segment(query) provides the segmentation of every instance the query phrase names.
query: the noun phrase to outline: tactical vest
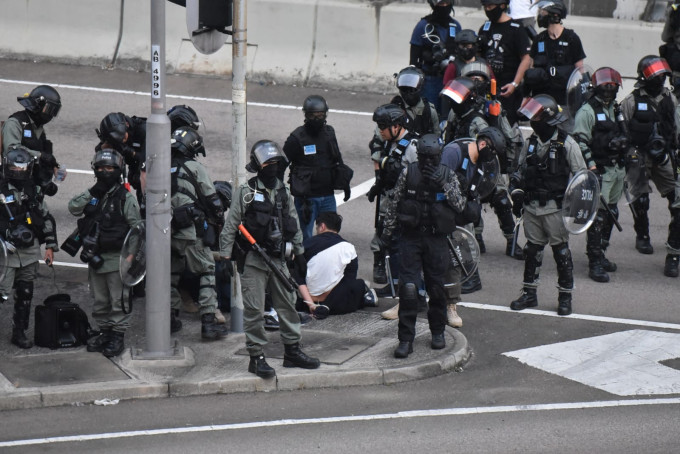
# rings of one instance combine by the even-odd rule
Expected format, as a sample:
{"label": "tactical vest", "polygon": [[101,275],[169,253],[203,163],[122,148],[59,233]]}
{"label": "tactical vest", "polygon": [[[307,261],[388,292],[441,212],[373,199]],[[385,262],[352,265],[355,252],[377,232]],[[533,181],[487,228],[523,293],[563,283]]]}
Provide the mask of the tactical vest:
{"label": "tactical vest", "polygon": [[122,185],[117,184],[113,192],[107,194],[102,204],[98,198],[93,198],[84,210],[84,217],[78,220],[78,227],[81,235],[85,235],[89,234],[94,223],[97,222],[99,226],[99,235],[98,244],[99,252],[115,252],[121,250],[129,228],[124,212],[127,191]]}
{"label": "tactical vest", "polygon": [[452,124],[447,125],[446,141],[449,142],[461,138],[468,137],[472,137],[470,130],[471,125],[474,119],[479,118],[483,118],[486,122],[486,119],[483,113],[475,109],[474,109],[462,118],[456,116],[456,122]]}
{"label": "tactical vest", "polygon": [[[243,222],[246,228],[258,243],[271,255],[278,255],[281,241],[285,242],[292,241],[298,230],[297,220],[289,215],[289,199],[287,189],[283,186],[277,190],[274,204],[270,199],[267,191],[257,190],[245,211]],[[250,188],[257,188],[257,177],[253,177],[247,183]],[[273,237],[280,234],[278,238]]]}
{"label": "tactical vest", "polygon": [[434,57],[436,52],[440,52],[445,53],[448,40],[455,40],[456,29],[456,25],[455,21],[450,21],[447,28],[448,33],[445,39],[441,39],[438,33],[438,29],[439,25],[431,21],[431,14],[422,18],[427,21],[426,27],[432,27],[437,36],[440,38],[440,42],[436,44],[428,39],[423,40],[424,45],[422,52],[423,65],[422,70],[426,75],[442,75],[444,70],[439,63]]}
{"label": "tactical vest", "polygon": [[591,143],[589,145],[594,160],[597,165],[603,165],[612,166],[611,158],[618,158],[623,151],[615,151],[610,149],[609,145],[612,139],[620,135],[618,124],[613,119],[609,118],[608,114],[603,105],[599,100],[593,97],[588,102],[595,114],[595,125],[593,126]]}
{"label": "tactical vest", "polygon": [[[45,241],[45,236],[44,232],[45,220],[42,215],[40,209],[39,202],[36,196],[35,187],[28,180],[22,192],[25,197],[20,200],[15,200],[13,191],[10,190],[6,181],[0,187],[0,192],[5,196],[5,208],[0,209],[0,233],[5,240],[12,241],[12,232],[21,226],[30,229],[42,245]],[[31,245],[14,244],[18,247],[27,247]]]}
{"label": "tactical vest", "polygon": [[429,101],[425,98],[421,98],[424,106],[422,113],[419,115],[411,116],[412,112],[404,101],[401,96],[395,96],[390,103],[398,105],[404,109],[407,113],[408,119],[408,123],[406,127],[409,131],[418,135],[419,136],[434,132],[432,122],[432,115]]}
{"label": "tactical vest", "polygon": [[663,97],[662,101],[657,105],[655,101],[649,97],[641,94],[639,89],[635,89],[633,93],[635,108],[629,123],[629,130],[632,144],[643,149],[648,145],[655,123],[658,123],[658,132],[662,135],[666,142],[666,148],[669,152],[675,143],[674,130],[674,120],[675,110],[670,93],[666,92]]}
{"label": "tactical vest", "polygon": [[[385,160],[380,169],[380,176],[384,189],[392,189],[395,185],[400,174],[404,166],[402,162],[404,155],[412,140],[417,139],[416,135],[408,131],[398,142],[396,147],[389,152],[390,142],[385,143],[384,148],[381,154],[381,161]],[[386,160],[382,159],[386,157]]]}
{"label": "tactical vest", "polygon": [[297,196],[309,197],[332,195],[334,184],[332,170],[341,160],[340,153],[336,146],[336,137],[332,127],[325,124],[323,130],[316,136],[310,135],[305,126],[300,126],[290,134],[296,138],[303,150],[303,154],[295,159],[295,163],[291,163],[290,180],[291,187],[302,188],[301,194],[293,194]]}
{"label": "tactical vest", "polygon": [[16,118],[20,123],[23,129],[21,144],[27,148],[37,151],[42,152],[52,153],[52,145],[50,141],[46,139],[46,136],[44,132],[38,137],[36,137],[36,133],[33,127],[33,123],[28,113],[25,110],[14,113],[9,118]]}
{"label": "tactical vest", "polygon": [[550,84],[553,89],[564,90],[571,75],[574,70],[574,66],[572,62],[567,61],[569,47],[572,43],[576,35],[573,30],[565,28],[558,40],[558,45],[556,50],[549,55],[547,51],[546,41],[550,39],[547,30],[540,33],[535,39],[537,42],[537,53],[535,57],[533,66],[537,68],[545,68],[550,78]]}
{"label": "tactical vest", "polygon": [[[406,191],[399,203],[397,210],[397,217],[402,230],[407,233],[413,233],[448,234],[454,231],[456,227],[456,213],[447,202],[444,192],[438,192],[429,186],[422,176],[417,162],[409,164],[407,168]],[[440,164],[448,172],[448,168]]]}
{"label": "tactical vest", "polygon": [[[526,160],[527,167],[525,175],[526,193],[527,200],[538,200],[542,206],[549,200],[555,200],[560,204],[569,182],[570,169],[569,164],[566,158],[566,153],[564,142],[567,138],[567,134],[559,129],[557,139],[550,142],[549,148],[541,158],[537,153],[538,141],[537,137],[532,136],[529,141]],[[551,173],[550,152],[551,149],[555,151],[555,172]]]}

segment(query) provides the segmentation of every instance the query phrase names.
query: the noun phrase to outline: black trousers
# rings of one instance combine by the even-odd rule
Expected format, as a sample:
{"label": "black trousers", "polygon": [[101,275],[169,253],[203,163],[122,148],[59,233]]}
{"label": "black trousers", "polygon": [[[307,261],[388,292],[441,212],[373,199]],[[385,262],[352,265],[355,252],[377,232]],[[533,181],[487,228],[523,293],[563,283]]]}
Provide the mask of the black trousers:
{"label": "black trousers", "polygon": [[[443,333],[447,322],[446,315],[445,277],[450,262],[446,235],[434,235],[427,233],[415,233],[402,236],[399,244],[401,261],[399,318],[398,335],[400,341],[412,341],[415,337],[415,327],[418,310],[417,288],[421,278],[421,272],[424,276],[425,286],[430,298],[429,302],[428,319],[430,330],[433,334]],[[412,289],[416,288],[415,295]]]}
{"label": "black trousers", "polygon": [[[325,301],[320,303],[329,307],[331,315],[338,315],[350,313],[362,308],[364,305],[363,297],[365,292],[365,284],[363,280],[345,276],[328,295]],[[308,312],[308,306],[298,298],[296,310]]]}

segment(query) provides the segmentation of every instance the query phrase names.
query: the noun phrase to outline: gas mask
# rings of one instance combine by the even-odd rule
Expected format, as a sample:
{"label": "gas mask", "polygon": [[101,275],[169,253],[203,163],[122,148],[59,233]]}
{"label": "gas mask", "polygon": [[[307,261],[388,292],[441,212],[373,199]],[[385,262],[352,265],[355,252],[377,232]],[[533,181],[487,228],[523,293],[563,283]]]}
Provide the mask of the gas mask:
{"label": "gas mask", "polygon": [[304,123],[306,128],[312,135],[316,135],[323,130],[326,123],[326,117],[325,115],[321,118],[313,116],[306,117]]}
{"label": "gas mask", "polygon": [[407,105],[412,107],[417,105],[420,100],[420,95],[419,91],[414,88],[410,87],[403,87],[399,89],[400,95]]}
{"label": "gas mask", "polygon": [[539,13],[537,16],[537,25],[541,28],[547,28],[550,24],[550,20],[549,15],[543,15]]}
{"label": "gas mask", "polygon": [[530,121],[530,125],[532,129],[543,143],[547,142],[553,135],[556,129],[556,126],[550,125],[542,121]]}
{"label": "gas mask", "polygon": [[466,47],[469,45],[459,45],[457,49],[457,54],[466,62],[472,59],[476,54],[476,47],[473,45],[469,47]]}
{"label": "gas mask", "polygon": [[95,169],[95,176],[98,181],[106,184],[109,189],[115,184],[120,182],[121,173],[121,169],[115,169],[112,171],[108,171],[101,169]]}
{"label": "gas mask", "polygon": [[605,84],[595,88],[595,94],[603,100],[607,104],[608,104],[615,100],[618,92],[618,85],[612,84]]}
{"label": "gas mask", "polygon": [[262,182],[266,188],[271,189],[275,188],[277,179],[278,169],[278,162],[272,162],[261,169],[257,172],[258,177]]}
{"label": "gas mask", "polygon": [[648,80],[644,83],[644,88],[647,93],[654,97],[658,96],[662,91],[663,87],[665,83],[665,75],[661,75],[652,78]]}

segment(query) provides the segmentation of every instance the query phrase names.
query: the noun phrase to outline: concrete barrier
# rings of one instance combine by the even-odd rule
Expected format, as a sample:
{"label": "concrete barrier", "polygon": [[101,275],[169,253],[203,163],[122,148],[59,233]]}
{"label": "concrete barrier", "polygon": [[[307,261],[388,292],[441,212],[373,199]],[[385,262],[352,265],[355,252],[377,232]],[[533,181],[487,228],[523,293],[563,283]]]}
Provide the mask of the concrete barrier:
{"label": "concrete barrier", "polygon": [[[414,24],[430,10],[423,4],[393,3],[383,7],[357,0],[248,0],[248,72],[250,80],[266,83],[301,84],[312,86],[334,86],[360,90],[387,91],[392,83],[392,74],[408,64],[408,44]],[[149,2],[100,0],[4,0],[0,26],[0,55],[5,57],[140,69],[148,69],[150,8]],[[591,67],[612,66],[628,77],[634,77],[637,62],[643,55],[658,52],[662,24],[615,19],[569,16],[564,25],[575,30],[581,38]],[[166,59],[169,72],[180,72],[225,75],[231,74],[231,47],[229,43],[213,55],[205,56],[196,51],[189,40],[185,22],[185,8],[166,3]],[[481,9],[458,7],[455,15],[464,27],[477,30],[486,19]],[[118,39],[122,24],[120,45]]]}

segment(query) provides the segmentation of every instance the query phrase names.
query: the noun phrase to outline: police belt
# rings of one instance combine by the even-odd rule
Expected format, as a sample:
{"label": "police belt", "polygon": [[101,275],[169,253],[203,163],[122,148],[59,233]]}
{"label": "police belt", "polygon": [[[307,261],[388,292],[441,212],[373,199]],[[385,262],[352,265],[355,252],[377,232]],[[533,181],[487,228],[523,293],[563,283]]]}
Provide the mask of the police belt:
{"label": "police belt", "polygon": [[539,200],[539,206],[545,206],[549,200],[554,200],[560,207],[564,197],[564,193],[559,193],[542,190],[536,191],[527,191],[525,194],[525,200],[530,201]]}

